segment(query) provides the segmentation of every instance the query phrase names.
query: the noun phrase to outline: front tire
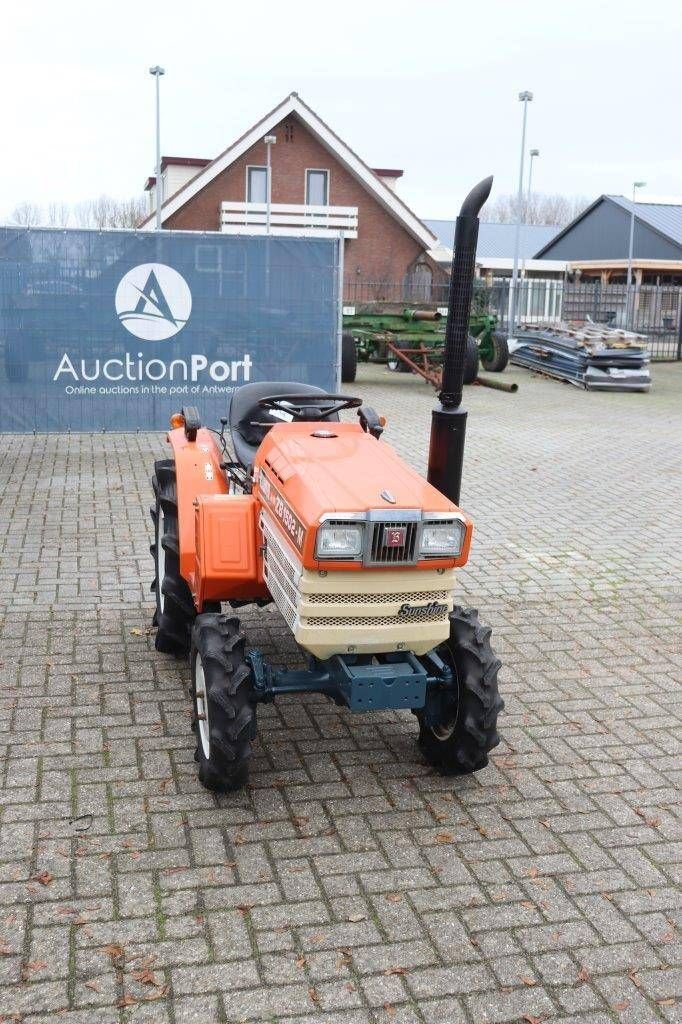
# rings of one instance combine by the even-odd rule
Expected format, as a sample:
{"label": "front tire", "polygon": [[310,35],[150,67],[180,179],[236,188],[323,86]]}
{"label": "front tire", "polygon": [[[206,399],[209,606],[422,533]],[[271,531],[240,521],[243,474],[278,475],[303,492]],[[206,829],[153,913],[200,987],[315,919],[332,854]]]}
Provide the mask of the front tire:
{"label": "front tire", "polygon": [[192,632],[191,664],[192,694],[194,710],[193,723],[197,736],[195,758],[199,767],[199,778],[203,786],[212,791],[225,792],[241,788],[247,783],[252,746],[256,733],[256,708],[252,669],[245,658],[244,641],[238,618],[216,613],[207,613],[197,616]]}
{"label": "front tire", "polygon": [[157,627],[155,646],[158,651],[184,657],[189,653],[192,627],[196,612],[191,592],[184,578],[180,575],[176,473],[174,459],[155,461],[155,471],[152,480],[155,502],[150,511],[154,525],[155,537],[150,549],[155,562],[155,576],[152,586],[156,599],[156,609],[153,622]]}
{"label": "front tire", "polygon": [[416,712],[420,727],[419,744],[425,759],[443,775],[460,775],[473,773],[487,766],[489,752],[498,745],[497,718],[504,705],[499,693],[497,677],[501,662],[495,655],[490,643],[491,630],[481,624],[476,610],[455,607],[450,615],[450,638],[436,648],[436,652],[452,669],[455,685],[450,691],[432,687],[427,697],[427,705]]}

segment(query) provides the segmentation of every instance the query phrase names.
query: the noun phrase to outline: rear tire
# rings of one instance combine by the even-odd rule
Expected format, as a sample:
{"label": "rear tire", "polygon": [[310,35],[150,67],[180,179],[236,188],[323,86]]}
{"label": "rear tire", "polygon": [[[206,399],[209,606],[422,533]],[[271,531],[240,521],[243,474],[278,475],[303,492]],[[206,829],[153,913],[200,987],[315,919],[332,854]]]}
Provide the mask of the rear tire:
{"label": "rear tire", "polygon": [[508,344],[506,338],[498,332],[494,332],[491,336],[490,341],[492,352],[492,358],[482,358],[481,361],[484,369],[490,372],[502,372],[506,367],[509,361],[509,353]]}
{"label": "rear tire", "polygon": [[416,712],[420,727],[419,744],[425,759],[443,775],[470,774],[487,766],[489,752],[498,745],[497,718],[504,705],[499,693],[497,677],[501,662],[495,655],[490,643],[491,630],[481,624],[476,610],[455,607],[450,615],[450,637],[435,650],[451,668],[455,678],[455,688],[451,691],[432,689],[426,707]]}
{"label": "rear tire", "polygon": [[467,385],[474,383],[478,376],[479,368],[479,359],[478,344],[476,340],[472,335],[468,335],[465,351],[464,358],[463,383]]}
{"label": "rear tire", "polygon": [[357,370],[357,348],[355,340],[352,334],[346,333],[342,333],[342,340],[341,367],[341,379],[343,383],[351,383],[355,381]]}
{"label": "rear tire", "polygon": [[192,624],[196,616],[196,610],[190,589],[180,573],[179,563],[178,513],[175,462],[171,459],[156,461],[152,484],[156,501],[150,510],[155,530],[155,539],[150,549],[155,565],[155,577],[151,587],[156,597],[156,609],[153,622],[157,627],[155,646],[158,651],[183,656],[189,654]]}
{"label": "rear tire", "polygon": [[224,792],[242,788],[247,782],[253,741],[256,735],[256,708],[252,669],[245,658],[245,644],[238,617],[209,613],[197,616],[192,632],[191,665],[193,712],[193,727],[198,735],[195,757],[199,767],[199,779],[204,787],[212,791]]}

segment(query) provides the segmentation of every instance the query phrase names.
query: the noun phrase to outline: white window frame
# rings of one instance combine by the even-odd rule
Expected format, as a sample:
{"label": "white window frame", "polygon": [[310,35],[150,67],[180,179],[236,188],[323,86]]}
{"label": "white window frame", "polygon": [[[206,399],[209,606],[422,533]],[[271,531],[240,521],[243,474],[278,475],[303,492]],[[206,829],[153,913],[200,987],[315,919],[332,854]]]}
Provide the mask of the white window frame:
{"label": "white window frame", "polygon": [[249,198],[249,172],[252,170],[260,170],[265,172],[266,193],[265,198],[262,202],[267,203],[268,180],[267,165],[247,165],[245,171],[245,201],[248,203],[255,202]]}
{"label": "white window frame", "polygon": [[309,173],[322,173],[326,175],[326,203],[321,205],[330,206],[331,174],[329,168],[305,168],[304,189],[304,199],[305,205],[320,205],[318,204],[310,204],[308,196],[308,177]]}

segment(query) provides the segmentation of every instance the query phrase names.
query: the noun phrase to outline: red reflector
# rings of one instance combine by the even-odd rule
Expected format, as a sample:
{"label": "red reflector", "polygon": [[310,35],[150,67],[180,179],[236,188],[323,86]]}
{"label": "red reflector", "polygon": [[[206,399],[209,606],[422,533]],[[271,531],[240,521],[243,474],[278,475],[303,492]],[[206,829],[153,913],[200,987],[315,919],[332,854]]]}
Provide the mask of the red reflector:
{"label": "red reflector", "polygon": [[384,547],[404,547],[406,542],[406,527],[384,527],[383,542]]}

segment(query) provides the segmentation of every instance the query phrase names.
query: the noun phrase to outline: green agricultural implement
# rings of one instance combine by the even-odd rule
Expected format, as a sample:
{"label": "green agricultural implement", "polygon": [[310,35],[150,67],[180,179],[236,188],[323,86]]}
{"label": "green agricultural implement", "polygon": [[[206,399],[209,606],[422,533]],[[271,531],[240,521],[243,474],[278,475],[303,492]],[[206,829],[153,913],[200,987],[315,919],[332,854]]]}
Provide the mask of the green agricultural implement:
{"label": "green agricultural implement", "polygon": [[[404,308],[390,304],[372,305],[344,313],[343,330],[342,381],[354,381],[357,361],[385,363],[390,371],[406,373],[415,372],[436,387],[440,387],[445,337],[445,322],[439,310]],[[469,324],[469,336],[464,369],[464,383],[471,384],[478,380],[482,384],[504,390],[516,390],[515,386],[478,377],[480,363],[487,371],[500,372],[505,369],[509,356],[506,338],[497,329],[497,317],[486,313],[471,313]]]}

